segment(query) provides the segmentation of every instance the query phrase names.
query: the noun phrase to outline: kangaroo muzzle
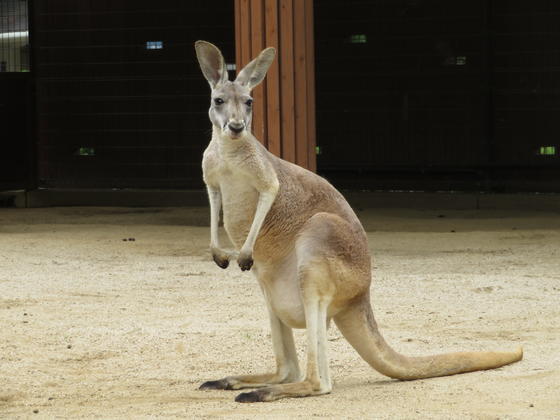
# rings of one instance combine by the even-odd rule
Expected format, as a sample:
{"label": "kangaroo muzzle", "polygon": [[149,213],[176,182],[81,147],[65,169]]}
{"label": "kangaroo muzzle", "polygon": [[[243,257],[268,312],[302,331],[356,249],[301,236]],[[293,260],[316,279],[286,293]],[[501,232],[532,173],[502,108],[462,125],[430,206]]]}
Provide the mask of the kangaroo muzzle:
{"label": "kangaroo muzzle", "polygon": [[241,133],[244,129],[245,127],[243,123],[229,123],[228,126],[229,130],[237,134]]}
{"label": "kangaroo muzzle", "polygon": [[231,138],[235,138],[239,137],[246,127],[244,121],[234,120],[230,120],[226,125],[227,129],[230,133]]}

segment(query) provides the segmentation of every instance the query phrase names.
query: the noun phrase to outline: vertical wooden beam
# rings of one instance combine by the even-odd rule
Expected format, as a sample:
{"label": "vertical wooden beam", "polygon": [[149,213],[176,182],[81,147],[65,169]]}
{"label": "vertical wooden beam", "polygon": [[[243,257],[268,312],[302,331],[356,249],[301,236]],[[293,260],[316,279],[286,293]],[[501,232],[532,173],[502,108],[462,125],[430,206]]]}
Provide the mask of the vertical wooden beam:
{"label": "vertical wooden beam", "polygon": [[236,55],[235,59],[237,65],[242,62],[243,34],[241,29],[242,27],[242,18],[241,20],[242,7],[241,0],[234,0],[235,25],[235,40],[236,50],[235,48]]}
{"label": "vertical wooden beam", "polygon": [[295,123],[296,145],[296,163],[301,166],[308,168],[307,119],[307,100],[306,96],[307,88],[306,35],[307,33],[305,25],[305,8],[303,6],[304,1],[296,1],[294,5],[300,3],[300,7],[294,11],[294,57],[295,91],[297,94],[295,97]]}
{"label": "vertical wooden beam", "polygon": [[307,162],[307,168],[316,173],[316,118],[315,111],[316,107],[315,98],[315,81],[314,28],[314,9],[312,0],[307,0],[305,3],[305,16],[306,38],[306,84],[307,90],[306,94],[307,104],[307,149],[308,153]]}
{"label": "vertical wooden beam", "polygon": [[251,53],[251,30],[250,7],[250,0],[236,0],[239,7],[235,10],[239,17],[238,19],[240,26],[239,30],[240,38],[239,44],[236,44],[236,59],[241,60],[237,62],[237,68],[239,70],[250,61]]}
{"label": "vertical wooden beam", "polygon": [[264,82],[253,91],[254,102],[253,133],[272,153],[313,171],[316,169],[315,138],[315,83],[313,23],[313,0],[235,0],[236,48],[237,69],[239,70],[266,47],[271,46],[277,48],[277,58],[273,63]]}
{"label": "vertical wooden beam", "polygon": [[282,146],[281,155],[284,159],[295,163],[296,159],[295,115],[294,96],[293,42],[293,0],[280,0],[280,42],[278,56],[280,64],[281,80],[280,78],[281,86],[280,94],[281,108]]}
{"label": "vertical wooden beam", "polygon": [[[281,138],[280,97],[279,70],[279,60],[275,59],[267,73],[266,82],[266,105],[267,127],[266,131],[268,136],[267,143],[269,152],[281,157]],[[278,0],[265,0],[265,47],[273,47],[279,50],[278,33]]]}
{"label": "vertical wooden beam", "polygon": [[[252,95],[254,99],[253,112],[253,133],[266,147],[268,142],[267,136],[266,93],[266,88],[267,80],[265,79],[260,85],[254,88]],[[250,0],[251,32],[251,60],[257,56],[265,47],[264,24],[264,7],[263,0]]]}

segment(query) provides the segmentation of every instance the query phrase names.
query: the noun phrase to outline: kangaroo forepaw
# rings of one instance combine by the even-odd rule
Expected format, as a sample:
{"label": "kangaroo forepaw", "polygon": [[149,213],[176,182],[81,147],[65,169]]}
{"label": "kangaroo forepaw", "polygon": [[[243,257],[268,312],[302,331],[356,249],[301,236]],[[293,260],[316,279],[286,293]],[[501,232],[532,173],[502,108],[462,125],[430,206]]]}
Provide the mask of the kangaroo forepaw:
{"label": "kangaroo forepaw", "polygon": [[237,260],[238,264],[242,271],[246,271],[250,270],[254,263],[252,253],[252,249],[250,249],[243,247],[240,251]]}
{"label": "kangaroo forepaw", "polygon": [[212,248],[211,250],[212,256],[214,261],[220,268],[225,269],[229,266],[229,261],[236,258],[238,256],[237,252],[224,250],[217,248]]}
{"label": "kangaroo forepaw", "polygon": [[213,259],[214,261],[220,268],[225,269],[229,266],[229,260],[226,256],[226,258],[224,258],[221,256],[217,255],[213,255]]}
{"label": "kangaroo forepaw", "polygon": [[250,270],[253,265],[253,259],[251,254],[245,255],[241,254],[237,260],[238,264],[242,271],[246,271]]}

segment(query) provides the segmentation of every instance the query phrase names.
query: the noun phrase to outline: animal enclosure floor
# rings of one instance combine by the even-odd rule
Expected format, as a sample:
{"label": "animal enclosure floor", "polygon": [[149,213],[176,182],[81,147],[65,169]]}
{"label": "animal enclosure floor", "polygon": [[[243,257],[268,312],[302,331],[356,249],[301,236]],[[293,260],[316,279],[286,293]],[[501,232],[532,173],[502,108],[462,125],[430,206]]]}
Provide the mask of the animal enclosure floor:
{"label": "animal enclosure floor", "polygon": [[[274,368],[267,317],[260,290],[251,273],[243,273],[234,265],[221,271],[208,257],[207,209],[52,208],[48,209],[0,209],[0,418],[110,418],[197,417],[278,418],[304,417],[397,419],[402,418],[560,418],[560,214],[542,212],[371,210],[358,212],[368,231],[374,266],[372,302],[381,331],[392,346],[403,354],[418,355],[461,350],[510,350],[522,345],[526,355],[520,363],[489,371],[407,382],[390,380],[370,368],[331,325],[329,332],[329,354],[334,386],[331,395],[266,403],[240,404],[232,400],[240,391],[197,391],[199,383],[233,374],[265,372]],[[303,331],[295,331],[301,365],[305,367]]]}

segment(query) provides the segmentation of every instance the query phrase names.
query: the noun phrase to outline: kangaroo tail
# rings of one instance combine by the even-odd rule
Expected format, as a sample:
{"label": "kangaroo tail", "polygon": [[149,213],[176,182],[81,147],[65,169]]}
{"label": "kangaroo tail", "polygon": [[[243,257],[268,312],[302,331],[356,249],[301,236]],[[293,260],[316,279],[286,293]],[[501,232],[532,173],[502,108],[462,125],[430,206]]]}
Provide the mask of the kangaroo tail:
{"label": "kangaroo tail", "polygon": [[495,368],[519,361],[523,356],[522,348],[512,352],[459,352],[420,357],[407,357],[396,352],[386,342],[378,330],[367,294],[364,298],[335,316],[335,322],[343,335],[366,362],[375,369],[381,373],[392,378],[403,380],[421,379]]}

